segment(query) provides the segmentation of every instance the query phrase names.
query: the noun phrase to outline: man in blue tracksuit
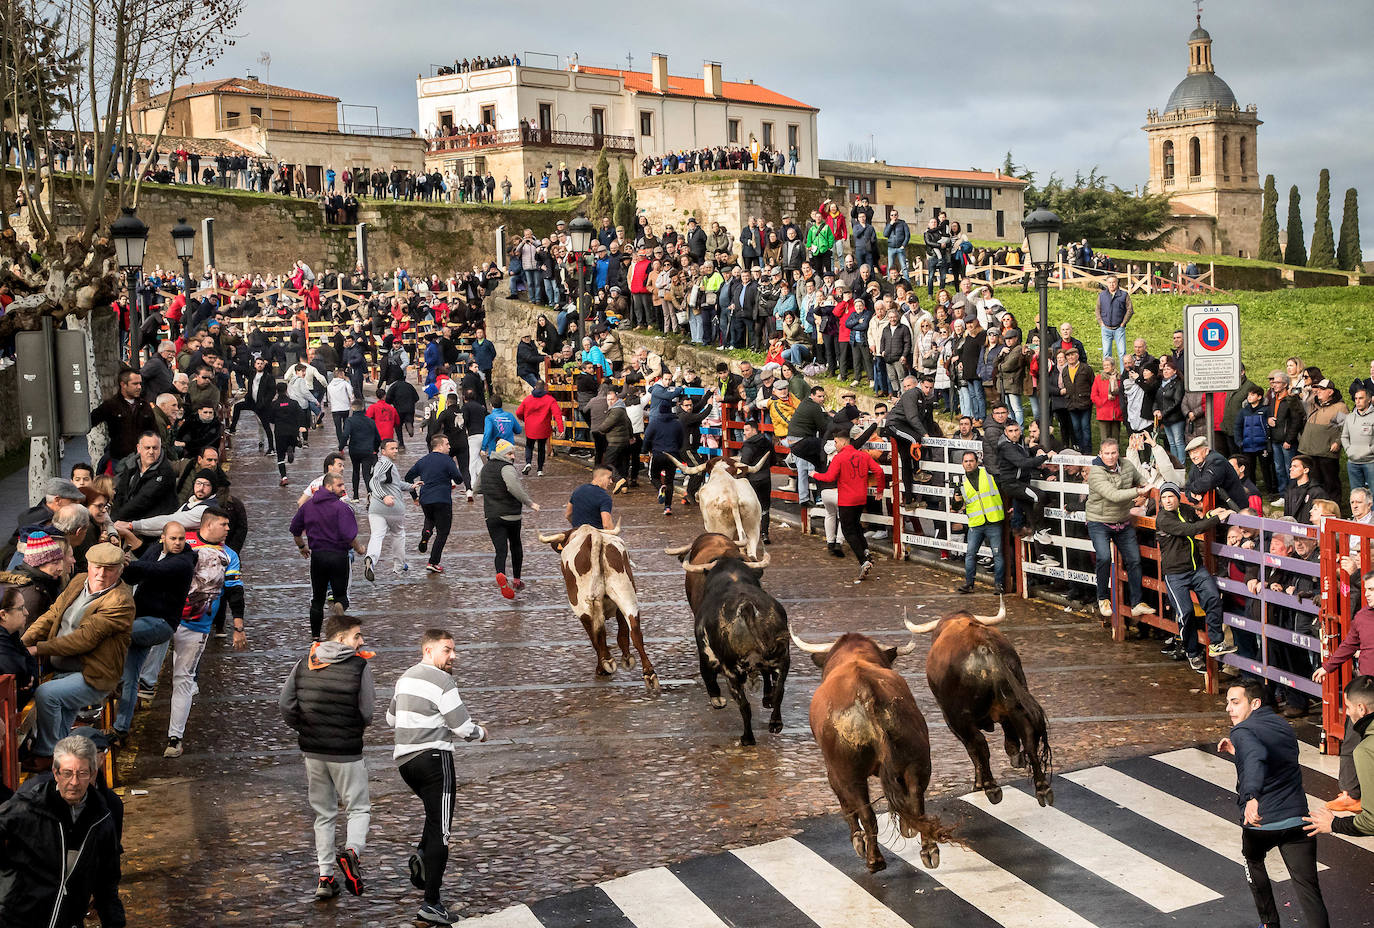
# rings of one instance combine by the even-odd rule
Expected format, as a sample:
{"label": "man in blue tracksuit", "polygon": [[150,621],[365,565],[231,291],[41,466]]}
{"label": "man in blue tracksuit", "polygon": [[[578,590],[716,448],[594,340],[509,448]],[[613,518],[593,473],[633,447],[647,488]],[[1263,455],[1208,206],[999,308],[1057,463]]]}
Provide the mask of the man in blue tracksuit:
{"label": "man in blue tracksuit", "polygon": [[1292,887],[1304,915],[1303,924],[1309,928],[1326,928],[1330,924],[1318,882],[1315,835],[1304,834],[1304,818],[1309,812],[1302,779],[1298,742],[1291,725],[1265,704],[1263,683],[1254,677],[1246,681],[1233,683],[1227,690],[1226,707],[1232,726],[1229,736],[1221,740],[1217,750],[1235,756],[1237,771],[1237,802],[1243,809],[1242,848],[1246,873],[1263,928],[1277,928],[1281,923],[1264,860],[1270,850],[1277,848],[1290,875]]}
{"label": "man in blue tracksuit", "polygon": [[438,340],[431,334],[424,349],[423,359],[426,372],[425,384],[433,384],[443,362],[443,352]]}
{"label": "man in blue tracksuit", "polygon": [[493,408],[485,420],[482,444],[479,449],[488,455],[495,449],[496,442],[503,439],[514,444],[515,436],[523,433],[523,427],[516,417],[503,409],[502,400],[494,395],[492,399]]}
{"label": "man in blue tracksuit", "polygon": [[[441,556],[452,525],[452,486],[463,483],[463,479],[450,453],[449,440],[446,434],[440,430],[429,438],[430,451],[414,463],[405,475],[405,482],[420,483],[418,499],[425,517],[418,549],[422,553],[429,549],[429,559],[425,569],[431,573],[442,574]],[[433,535],[433,548],[428,546]]]}

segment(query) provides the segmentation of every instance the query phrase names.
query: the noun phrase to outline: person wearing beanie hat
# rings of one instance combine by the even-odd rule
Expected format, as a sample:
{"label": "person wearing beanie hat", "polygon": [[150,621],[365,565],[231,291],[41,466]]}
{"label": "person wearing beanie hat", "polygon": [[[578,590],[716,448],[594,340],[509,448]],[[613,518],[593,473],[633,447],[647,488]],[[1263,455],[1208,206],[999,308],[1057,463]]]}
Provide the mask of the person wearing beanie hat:
{"label": "person wearing beanie hat", "polygon": [[38,504],[19,515],[7,544],[0,551],[0,566],[11,563],[17,550],[21,532],[26,528],[49,523],[59,509],[71,502],[77,502],[85,505],[85,498],[78,486],[71,480],[59,477],[53,477],[45,482],[43,489],[43,498]]}
{"label": "person wearing beanie hat", "polygon": [[[0,570],[0,589],[14,588],[19,590],[27,607],[29,621],[44,613],[61,591],[64,578],[69,568],[70,544],[58,533],[34,532],[25,537],[26,558],[11,570]],[[34,548],[36,563],[28,558],[29,545]]]}
{"label": "person wearing beanie hat", "polygon": [[[497,438],[478,480],[477,492],[482,495],[487,529],[494,548],[495,579],[502,596],[511,600],[525,585],[521,577],[523,561],[523,548],[520,535],[523,506],[528,506],[537,513],[540,509],[521,484],[513,463],[514,445],[504,438]],[[508,550],[510,557],[511,574],[509,578],[506,572]]]}
{"label": "person wearing beanie hat", "polygon": [[29,535],[25,540],[25,548],[23,559],[25,565],[35,568],[40,568],[47,564],[61,561],[64,553],[57,539],[42,532]]}
{"label": "person wearing beanie hat", "polygon": [[[1167,482],[1159,489],[1159,510],[1156,516],[1156,528],[1161,568],[1169,599],[1179,623],[1179,631],[1172,648],[1165,651],[1171,655],[1186,657],[1192,670],[1202,674],[1207,673],[1207,657],[1218,658],[1236,650],[1236,645],[1224,643],[1221,594],[1204,560],[1204,545],[1195,537],[1216,528],[1232,514],[1231,510],[1219,507],[1201,519],[1183,500],[1183,491],[1176,483]],[[1191,593],[1196,594],[1205,615],[1205,626],[1210,642],[1207,655],[1203,653],[1194,616]]]}
{"label": "person wearing beanie hat", "polygon": [[136,609],[131,589],[121,580],[125,554],[119,546],[103,543],[92,546],[87,553],[88,573],[77,576],[23,635],[23,645],[36,648],[37,656],[47,659],[57,672],[40,686],[35,696],[37,731],[33,754],[27,765],[32,771],[50,768],[54,745],[69,734],[78,708],[99,704],[118,686]]}

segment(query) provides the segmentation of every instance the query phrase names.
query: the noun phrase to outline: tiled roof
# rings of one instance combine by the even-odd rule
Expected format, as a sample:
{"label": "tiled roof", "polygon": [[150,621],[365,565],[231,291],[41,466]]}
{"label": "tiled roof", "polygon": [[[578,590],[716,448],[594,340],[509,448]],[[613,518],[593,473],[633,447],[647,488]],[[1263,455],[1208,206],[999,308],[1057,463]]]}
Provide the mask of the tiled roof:
{"label": "tiled roof", "polygon": [[[339,103],[340,98],[333,96],[267,84],[259,81],[235,77],[213,81],[197,82],[175,88],[173,99],[178,100],[215,93],[273,97],[284,99]],[[134,105],[135,110],[164,105],[168,94],[164,92]]]}
{"label": "tiled roof", "polygon": [[[168,135],[164,134],[159,143],[159,150],[162,155],[179,148],[204,157],[213,157],[220,154],[237,156],[242,155],[252,158],[266,158],[261,153],[229,141],[216,138],[191,138]],[[136,147],[141,152],[146,151],[152,144],[156,136],[151,134],[135,134],[130,137],[136,140]],[[83,141],[89,140],[93,137],[90,132],[81,133]]]}
{"label": "tiled roof", "polygon": [[[720,99],[733,102],[813,110],[817,108],[753,83],[722,81],[722,96],[718,98],[711,97],[704,89],[704,79],[669,75],[666,96],[686,97],[704,99]],[[646,72],[582,66],[578,72],[613,76],[617,76],[623,79],[626,89],[634,93],[655,94],[651,73]]]}
{"label": "tiled roof", "polygon": [[995,172],[947,169],[911,166],[891,165],[881,162],[856,162],[821,159],[819,165],[821,174],[860,175],[870,174],[908,177],[920,179],[977,182],[1011,186],[1026,186],[1028,182],[1010,175]]}

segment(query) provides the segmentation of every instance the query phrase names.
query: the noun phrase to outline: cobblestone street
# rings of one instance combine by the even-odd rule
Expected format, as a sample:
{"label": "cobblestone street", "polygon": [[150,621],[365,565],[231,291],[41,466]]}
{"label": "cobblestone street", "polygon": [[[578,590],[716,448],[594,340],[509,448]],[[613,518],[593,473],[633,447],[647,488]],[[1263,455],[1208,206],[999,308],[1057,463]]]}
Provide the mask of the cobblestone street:
{"label": "cobblestone street", "polygon": [[[135,749],[118,760],[126,806],[124,887],[131,925],[409,925],[420,898],[406,877],[406,859],[420,833],[421,808],[390,762],[391,734],[382,717],[394,680],[418,658],[418,633],[433,625],[450,627],[459,642],[454,674],[473,716],[491,731],[490,743],[458,747],[459,788],[446,898],[471,916],[581,888],[636,870],[796,834],[807,819],[837,810],[805,718],[819,671],[795,650],[780,735],[769,735],[755,712],[758,748],[740,748],[737,709],[712,710],[699,679],[680,567],[662,548],[691,541],[702,527],[693,507],[663,518],[647,485],[615,500],[636,570],[646,641],[664,687],[660,700],[647,699],[638,672],[621,670],[611,682],[593,679],[593,653],[568,605],[555,554],[534,535],[562,528],[562,506],[588,472],[564,457],[525,483],[545,510],[524,519],[526,591],[514,603],[502,599],[492,579],[491,552],[478,503],[457,502],[443,576],[426,575],[418,555],[402,580],[381,568],[374,586],[355,565],[351,613],[362,616],[378,689],[378,713],[367,739],[373,806],[362,897],[314,903],[314,856],[303,769],[294,734],[281,720],[276,702],[287,670],[308,649],[308,575],[286,529],[296,498],[328,449],[319,431],[292,468],[290,487],[278,488],[273,461],[254,453],[251,440],[232,466],[234,489],[249,506],[250,534],[243,557],[250,649],[237,653],[215,640],[205,655],[182,759],[163,760],[169,684],[165,675],[153,708],[135,721]],[[1201,677],[1162,657],[1149,641],[1113,645],[1094,618],[1017,598],[1003,627],[1022,654],[1032,687],[1051,717],[1050,735],[1059,771],[1214,739],[1223,732],[1220,700],[1200,692]],[[996,611],[992,595],[954,596],[954,577],[928,567],[879,560],[870,581],[854,585],[855,560],[826,557],[822,541],[776,524],[764,586],[784,604],[801,634],[817,639],[855,629],[900,642],[903,604],[924,619],[961,606]],[[900,663],[932,728],[933,795],[947,798],[968,792],[973,774],[966,752],[944,728],[924,679],[924,644]],[[407,514],[408,547],[418,540],[420,511]],[[1011,777],[1002,751],[992,751],[999,777]],[[403,471],[418,455],[414,447],[398,461]]]}

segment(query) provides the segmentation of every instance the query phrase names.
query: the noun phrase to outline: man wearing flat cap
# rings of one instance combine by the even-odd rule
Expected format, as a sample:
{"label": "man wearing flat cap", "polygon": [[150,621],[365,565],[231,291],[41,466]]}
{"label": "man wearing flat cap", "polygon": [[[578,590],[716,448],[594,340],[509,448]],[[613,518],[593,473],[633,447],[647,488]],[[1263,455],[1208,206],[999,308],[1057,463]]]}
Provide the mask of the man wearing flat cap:
{"label": "man wearing flat cap", "polygon": [[21,639],[31,654],[41,657],[54,672],[51,678],[39,686],[34,698],[37,719],[36,742],[26,769],[43,770],[50,768],[54,745],[69,734],[77,711],[84,706],[100,704],[119,683],[129,643],[135,608],[132,592],[121,580],[125,555],[120,547],[102,542],[87,551],[88,572],[75,576],[51,607],[30,626]]}

